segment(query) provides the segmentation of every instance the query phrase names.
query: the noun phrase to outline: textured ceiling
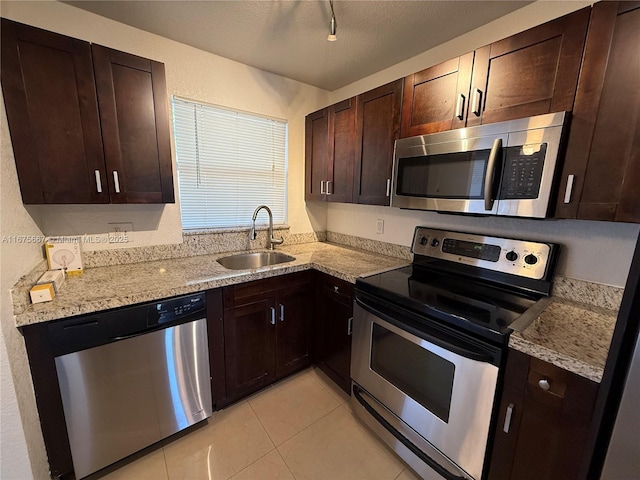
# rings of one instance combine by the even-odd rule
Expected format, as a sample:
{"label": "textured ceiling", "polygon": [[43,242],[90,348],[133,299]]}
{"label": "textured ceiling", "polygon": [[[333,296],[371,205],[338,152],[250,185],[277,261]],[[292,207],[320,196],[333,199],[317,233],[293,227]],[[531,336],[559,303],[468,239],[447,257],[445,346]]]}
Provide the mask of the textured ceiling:
{"label": "textured ceiling", "polygon": [[237,1],[70,1],[66,3],[118,21],[230,59],[331,91],[414,56],[526,5],[526,1],[400,1],[334,0],[334,9],[337,21],[337,42],[328,42],[330,11],[329,1]]}

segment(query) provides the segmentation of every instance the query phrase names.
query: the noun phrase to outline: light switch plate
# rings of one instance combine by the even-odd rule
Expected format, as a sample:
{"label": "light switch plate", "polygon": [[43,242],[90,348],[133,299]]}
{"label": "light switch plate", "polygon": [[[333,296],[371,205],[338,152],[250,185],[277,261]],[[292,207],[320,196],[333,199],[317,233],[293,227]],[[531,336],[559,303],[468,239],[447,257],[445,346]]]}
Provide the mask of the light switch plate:
{"label": "light switch plate", "polygon": [[382,219],[377,219],[377,224],[376,233],[379,234],[383,234],[384,232],[384,220]]}
{"label": "light switch plate", "polygon": [[109,223],[109,228],[108,237],[109,243],[128,243],[133,241],[133,223]]}

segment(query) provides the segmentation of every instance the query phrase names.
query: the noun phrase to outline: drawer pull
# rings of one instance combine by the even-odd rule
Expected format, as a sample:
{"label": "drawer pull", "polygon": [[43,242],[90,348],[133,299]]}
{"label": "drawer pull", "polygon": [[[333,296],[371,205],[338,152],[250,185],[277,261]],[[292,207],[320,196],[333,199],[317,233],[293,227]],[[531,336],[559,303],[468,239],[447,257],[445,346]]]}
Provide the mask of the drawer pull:
{"label": "drawer pull", "polygon": [[547,391],[550,389],[550,384],[548,380],[549,379],[544,378],[542,380],[541,378],[538,382],[539,387],[544,390]]}
{"label": "drawer pull", "polygon": [[319,183],[321,183],[321,190],[320,194],[323,195],[325,195],[325,187],[326,181],[323,180]]}
{"label": "drawer pull", "polygon": [[284,322],[285,316],[285,308],[283,304],[280,304],[280,318],[279,318],[281,322]]}
{"label": "drawer pull", "polygon": [[98,193],[102,193],[102,185],[101,181],[100,172],[99,170],[95,170],[94,175],[95,173],[96,187]]}
{"label": "drawer pull", "polygon": [[274,307],[270,307],[271,317],[271,322],[270,320],[271,325],[275,325],[276,323],[276,310]]}
{"label": "drawer pull", "polygon": [[348,320],[348,328],[347,335],[350,336],[352,335],[353,329],[353,317],[350,317]]}
{"label": "drawer pull", "polygon": [[506,411],[504,424],[503,428],[503,432],[505,433],[509,433],[511,420],[512,420],[512,416],[514,408],[515,407],[513,403],[510,403],[507,408]]}
{"label": "drawer pull", "polygon": [[571,197],[575,179],[575,175],[571,174],[572,175],[568,175],[567,180],[566,188],[565,190],[564,203],[567,204],[571,202]]}
{"label": "drawer pull", "polygon": [[115,193],[120,193],[120,186],[118,172],[114,170],[113,173],[114,185]]}

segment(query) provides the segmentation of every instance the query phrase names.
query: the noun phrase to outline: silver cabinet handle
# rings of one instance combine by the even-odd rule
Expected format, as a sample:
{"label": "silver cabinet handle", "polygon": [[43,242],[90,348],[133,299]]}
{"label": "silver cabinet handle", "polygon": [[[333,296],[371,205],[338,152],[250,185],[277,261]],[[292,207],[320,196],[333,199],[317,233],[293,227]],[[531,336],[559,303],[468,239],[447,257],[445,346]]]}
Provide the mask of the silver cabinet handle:
{"label": "silver cabinet handle", "polygon": [[575,175],[572,174],[567,176],[567,183],[564,198],[564,203],[566,204],[570,203],[571,199],[572,191],[574,185]]}
{"label": "silver cabinet handle", "polygon": [[115,193],[120,193],[120,186],[118,172],[114,170],[113,173],[113,177],[114,183]]}
{"label": "silver cabinet handle", "polygon": [[99,170],[95,170],[94,172],[95,176],[97,192],[100,193],[102,193],[102,185],[101,181],[100,172]]}
{"label": "silver cabinet handle", "polygon": [[497,165],[500,152],[502,148],[502,140],[498,138],[494,140],[494,142],[489,157],[485,176],[484,189],[484,202],[485,210],[489,211],[492,209],[494,201],[492,197],[494,184],[495,170]]}
{"label": "silver cabinet handle", "polygon": [[550,389],[550,382],[547,380],[549,379],[542,378],[544,379],[540,379],[538,383],[539,387],[544,390],[547,391]]}
{"label": "silver cabinet handle", "polygon": [[332,288],[334,288],[334,292],[338,293],[339,291],[339,286],[336,285]]}
{"label": "silver cabinet handle", "polygon": [[348,320],[347,331],[347,335],[350,336],[352,335],[353,329],[353,317],[350,317]]}
{"label": "silver cabinet handle", "polygon": [[331,195],[332,194],[331,187],[333,182],[331,181],[327,181],[326,184],[326,193],[327,195]]}
{"label": "silver cabinet handle", "polygon": [[285,308],[283,304],[281,304],[279,305],[280,309],[280,316],[279,318],[281,322],[284,322],[285,312]]}
{"label": "silver cabinet handle", "polygon": [[391,192],[391,180],[392,179],[388,178],[386,184],[386,196],[389,197]]}
{"label": "silver cabinet handle", "polygon": [[510,425],[514,408],[514,404],[510,403],[507,408],[505,416],[505,419],[503,427],[503,432],[505,433],[509,433]]}
{"label": "silver cabinet handle", "polygon": [[472,112],[477,116],[480,116],[481,110],[481,106],[482,92],[480,89],[476,88],[473,93],[473,98],[472,102],[473,104],[473,108]]}
{"label": "silver cabinet handle", "polygon": [[465,96],[461,93],[458,97],[456,105],[456,112],[455,116],[461,120],[463,119],[464,115]]}
{"label": "silver cabinet handle", "polygon": [[325,194],[325,183],[327,183],[323,180],[322,182],[321,180],[321,190],[320,194],[323,195]]}
{"label": "silver cabinet handle", "polygon": [[276,314],[275,307],[270,307],[271,317],[271,322],[270,320],[271,325],[275,325],[276,323]]}

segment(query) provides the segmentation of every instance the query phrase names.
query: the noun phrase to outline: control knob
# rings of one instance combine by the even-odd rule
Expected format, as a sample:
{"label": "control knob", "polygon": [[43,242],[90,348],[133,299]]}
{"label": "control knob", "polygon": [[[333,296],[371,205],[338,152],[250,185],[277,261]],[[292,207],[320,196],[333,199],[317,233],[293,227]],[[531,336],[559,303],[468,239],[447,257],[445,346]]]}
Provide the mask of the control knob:
{"label": "control knob", "polygon": [[510,251],[506,253],[506,258],[508,261],[512,261],[512,262],[518,259],[518,254],[514,251]]}
{"label": "control knob", "polygon": [[419,243],[424,246],[425,245],[429,242],[428,241],[427,237],[422,236],[419,242]]}
{"label": "control knob", "polygon": [[525,263],[529,265],[534,265],[538,262],[538,258],[533,254],[529,254],[524,257],[524,259]]}
{"label": "control knob", "polygon": [[433,247],[437,247],[439,244],[440,243],[438,239],[437,238],[433,238],[431,242],[431,246]]}

